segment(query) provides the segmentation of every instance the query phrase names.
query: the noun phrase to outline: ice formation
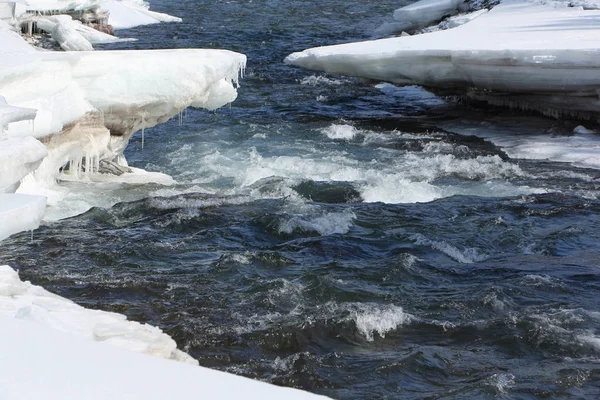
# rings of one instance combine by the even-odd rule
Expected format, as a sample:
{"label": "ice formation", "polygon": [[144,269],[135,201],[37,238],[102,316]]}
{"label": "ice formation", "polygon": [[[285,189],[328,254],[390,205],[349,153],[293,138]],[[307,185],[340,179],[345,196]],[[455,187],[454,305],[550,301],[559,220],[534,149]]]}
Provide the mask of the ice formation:
{"label": "ice formation", "polygon": [[498,105],[534,110],[553,116],[571,116],[598,120],[600,115],[600,10],[569,7],[563,2],[530,2],[523,0],[505,0],[490,11],[452,29],[416,35],[308,49],[288,56],[286,63],[310,69],[392,83],[398,85],[420,85],[440,93],[457,94]]}
{"label": "ice formation", "polygon": [[[323,397],[293,389],[280,387],[193,365],[197,363],[186,354],[176,349],[174,341],[157,328],[129,321],[122,315],[94,310],[88,310],[28,282],[22,282],[16,272],[7,266],[0,266],[0,352],[2,360],[0,364],[0,387],[3,400],[38,399],[56,400],[71,399],[105,400],[136,399],[179,399],[199,397],[210,399],[323,399]],[[164,358],[185,361],[176,363]]]}
{"label": "ice formation", "polygon": [[[50,204],[56,204],[66,193],[55,185],[60,169],[69,170],[69,175],[90,178],[106,163],[130,172],[122,154],[131,136],[136,132],[163,122],[180,113],[188,106],[215,109],[233,101],[237,95],[237,80],[247,60],[244,55],[224,50],[185,49],[148,51],[58,52],[38,52],[30,46],[15,31],[0,28],[0,109],[0,120],[3,138],[18,138],[33,137],[41,141],[49,152],[37,169],[24,179],[17,191],[24,194],[35,194],[47,196]],[[50,17],[46,22],[56,21],[54,32],[64,18]],[[161,175],[160,182],[167,182]]]}
{"label": "ice formation", "polygon": [[[64,179],[147,181],[149,176],[169,185],[170,177],[129,168],[122,152],[133,133],[165,121],[190,106],[214,109],[235,100],[237,80],[247,60],[244,55],[222,50],[171,50],[128,52],[90,52],[91,42],[108,39],[99,32],[92,32],[68,17],[51,15],[66,8],[71,10],[101,4],[111,9],[116,28],[177,19],[149,11],[144,2],[131,0],[86,2],[30,0],[29,7],[47,15],[37,17],[38,28],[49,30],[65,49],[85,51],[71,52],[38,52],[25,42],[10,24],[0,20],[0,177],[0,240],[20,231],[35,229],[44,215],[46,202],[58,202],[66,192],[56,184],[59,172]],[[291,399],[323,398],[317,396],[187,364],[198,364],[190,356],[177,349],[175,342],[158,328],[126,320],[124,315],[87,309],[20,279],[16,271],[7,266],[0,266],[0,383],[2,399],[42,398],[47,399],[156,399],[197,397],[200,392],[204,398]],[[21,5],[21,0],[0,8],[0,18],[13,18]],[[110,178],[98,173],[102,169],[111,171]],[[183,361],[176,364],[160,358]],[[144,377],[143,386],[135,377]],[[38,193],[44,196],[27,195],[22,193]]]}
{"label": "ice formation", "polygon": [[444,17],[455,14],[460,10],[467,10],[466,0],[421,0],[398,9],[394,13],[394,18],[395,22],[385,24],[378,28],[378,33],[383,34],[390,34],[404,31],[409,32],[417,29],[426,27],[440,20]]}
{"label": "ice formation", "polygon": [[69,12],[78,12],[82,13],[87,10],[99,8],[109,12],[109,17],[108,22],[115,29],[120,29],[131,28],[137,26],[165,22],[181,22],[180,18],[161,13],[150,11],[147,2],[140,0],[27,0],[27,4],[22,0],[18,0],[15,9],[15,16],[23,16],[26,12],[31,11],[37,14],[55,14]]}

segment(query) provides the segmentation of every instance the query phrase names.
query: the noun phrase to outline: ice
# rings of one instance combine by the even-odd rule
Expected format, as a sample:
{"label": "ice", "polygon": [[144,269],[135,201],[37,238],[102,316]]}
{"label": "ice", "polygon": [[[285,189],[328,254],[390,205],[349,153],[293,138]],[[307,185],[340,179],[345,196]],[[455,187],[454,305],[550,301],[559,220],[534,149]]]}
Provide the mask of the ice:
{"label": "ice", "polygon": [[[96,44],[122,42],[120,41],[131,41],[136,39],[122,39],[99,31],[81,23],[80,21],[74,20],[68,15],[58,15],[56,16],[38,16],[33,19],[36,23],[38,28],[50,34],[61,46],[64,50],[85,51],[93,50],[90,45]],[[62,45],[63,38],[54,33],[58,25],[62,26],[62,30],[68,30],[73,39],[67,38],[66,42],[69,46],[72,41],[76,48],[71,49]],[[76,46],[80,41],[83,44],[81,49]]]}
{"label": "ice", "polygon": [[442,19],[443,17],[454,14],[459,11],[460,8],[465,6],[465,0],[421,0],[398,9],[394,13],[394,18],[395,22],[391,23],[387,23],[383,25],[377,30],[379,34],[390,34],[396,32],[411,31],[428,26]]}
{"label": "ice", "polygon": [[93,49],[92,44],[74,28],[73,24],[68,21],[62,20],[58,20],[51,32],[52,37],[57,41],[63,50],[68,51],[92,51]]}
{"label": "ice", "polygon": [[9,123],[20,121],[29,120],[33,120],[36,115],[36,110],[34,109],[20,107],[16,107],[8,105],[4,97],[0,95],[0,132],[3,132],[7,127]]}
{"label": "ice", "polygon": [[126,29],[141,25],[153,24],[163,22],[182,22],[181,18],[171,16],[166,14],[150,11],[146,5],[142,2],[126,1],[101,1],[101,8],[110,12],[109,23],[116,29]]}
{"label": "ice", "polygon": [[314,48],[289,55],[284,62],[297,66],[337,74],[362,77],[377,82],[382,81],[401,85],[420,85],[445,93],[459,93],[471,98],[509,107],[538,111],[551,116],[571,116],[582,118],[598,119],[600,114],[600,76],[597,71],[600,66],[600,11],[561,6],[554,3],[542,4],[520,0],[507,0],[488,12],[457,28],[418,35]]}
{"label": "ice", "polygon": [[122,348],[165,358],[197,364],[190,356],[178,350],[175,342],[158,328],[132,321],[127,321],[125,316],[119,314],[87,309],[76,304],[71,301],[51,293],[42,288],[20,280],[17,272],[8,266],[0,266],[0,315],[31,321],[43,326],[92,340],[106,342]]}
{"label": "ice", "polygon": [[[122,315],[86,309],[20,279],[15,271],[6,266],[0,266],[0,358],[0,386],[3,400],[40,399],[53,400],[76,399],[99,400],[139,399],[153,400],[193,398],[199,396],[208,399],[320,399],[324,397],[293,389],[280,387],[234,375],[195,366],[195,362],[185,354],[175,349],[173,340],[156,328],[128,321]],[[176,363],[164,358],[186,361]]]}
{"label": "ice", "polygon": [[[12,138],[32,136],[43,140],[49,153],[38,169],[21,184],[20,193],[48,196],[50,204],[58,204],[68,193],[55,185],[60,169],[68,167],[69,175],[92,181],[102,161],[114,162],[123,167],[128,166],[122,154],[133,133],[166,121],[190,106],[215,109],[233,101],[237,95],[237,80],[245,65],[246,57],[241,54],[223,50],[180,49],[176,50],[80,52],[36,52],[15,33],[9,30],[0,30],[0,92],[8,104],[0,104],[0,118],[6,136]],[[158,174],[147,174],[142,180],[155,177],[157,183],[174,182]],[[68,18],[47,18],[46,22],[72,21]],[[17,121],[31,115],[36,110],[35,121]]]}
{"label": "ice", "polygon": [[181,22],[181,18],[176,17],[161,13],[150,11],[147,3],[143,1],[133,0],[57,0],[28,0],[28,6],[18,4],[16,8],[16,15],[19,16],[24,14],[28,10],[35,10],[42,13],[47,12],[59,12],[83,10],[91,8],[99,7],[103,10],[110,12],[108,23],[115,29],[120,29],[131,28],[136,26],[166,22]]}
{"label": "ice", "polygon": [[44,145],[32,137],[16,138],[0,139],[0,193],[5,192],[14,192],[21,179],[37,168],[48,153]]}
{"label": "ice", "polygon": [[600,169],[600,146],[597,133],[582,126],[578,126],[571,131],[567,129],[553,133],[552,121],[547,122],[525,116],[509,120],[495,120],[491,122],[478,120],[456,120],[439,123],[440,128],[466,135],[472,135],[486,139],[503,150],[509,157],[513,158],[545,160],[560,162],[566,162],[578,167]]}
{"label": "ice", "polygon": [[42,196],[36,196],[13,194],[0,194],[0,241],[14,234],[24,231],[37,229],[44,215],[46,207],[46,198]]}

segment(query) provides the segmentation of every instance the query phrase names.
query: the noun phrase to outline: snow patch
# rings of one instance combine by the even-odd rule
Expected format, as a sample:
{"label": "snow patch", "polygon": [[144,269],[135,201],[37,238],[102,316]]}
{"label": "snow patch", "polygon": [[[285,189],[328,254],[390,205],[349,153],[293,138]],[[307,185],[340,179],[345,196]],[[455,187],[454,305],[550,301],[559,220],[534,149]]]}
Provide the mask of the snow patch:
{"label": "snow patch", "polygon": [[196,361],[186,354],[177,349],[176,343],[159,329],[148,325],[126,320],[124,315],[96,310],[86,309],[66,299],[51,293],[42,288],[20,280],[17,272],[8,266],[0,266],[0,315],[33,322],[45,327],[72,334],[92,340],[106,342],[118,347],[164,358],[187,362],[197,365]]}

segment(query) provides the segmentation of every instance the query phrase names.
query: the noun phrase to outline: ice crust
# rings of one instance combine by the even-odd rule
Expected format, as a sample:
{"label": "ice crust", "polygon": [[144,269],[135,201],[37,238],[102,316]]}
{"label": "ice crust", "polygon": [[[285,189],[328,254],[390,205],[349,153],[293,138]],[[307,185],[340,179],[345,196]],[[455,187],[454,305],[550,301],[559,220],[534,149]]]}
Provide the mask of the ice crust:
{"label": "ice crust", "polygon": [[0,193],[7,192],[14,192],[16,189],[15,185],[19,183],[21,179],[31,172],[36,170],[39,165],[48,154],[46,147],[42,143],[31,137],[19,138],[0,139]]}
{"label": "ice crust", "polygon": [[563,115],[596,119],[600,118],[600,11],[566,6],[561,2],[536,3],[519,0],[507,0],[491,10],[456,28],[425,34],[314,48],[291,54],[285,59],[286,63],[310,69],[392,83],[402,86],[416,84],[446,93],[457,93],[495,104],[524,109],[532,109],[554,116]]}

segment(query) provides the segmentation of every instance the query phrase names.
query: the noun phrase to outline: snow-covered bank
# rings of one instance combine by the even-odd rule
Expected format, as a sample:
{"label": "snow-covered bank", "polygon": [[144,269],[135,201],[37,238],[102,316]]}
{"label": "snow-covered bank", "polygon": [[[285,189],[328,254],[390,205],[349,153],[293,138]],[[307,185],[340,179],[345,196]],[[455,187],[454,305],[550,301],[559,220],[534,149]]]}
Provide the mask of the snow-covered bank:
{"label": "snow-covered bank", "polygon": [[40,287],[27,282],[22,282],[16,272],[8,266],[0,266],[0,315],[28,321],[59,331],[97,341],[105,342],[121,348],[160,357],[182,361],[197,365],[196,361],[188,355],[177,349],[176,342],[156,327],[127,320],[124,315],[96,310],[87,309],[59,296],[53,294]]}
{"label": "snow-covered bank", "polygon": [[[35,137],[41,141],[49,153],[37,168],[30,168],[27,172],[35,170],[21,182],[18,193],[48,196],[50,204],[55,204],[65,197],[66,191],[55,185],[61,169],[68,169],[69,175],[92,180],[99,172],[118,171],[124,181],[131,181],[126,173],[132,172],[122,154],[132,135],[136,132],[163,122],[180,113],[187,107],[215,109],[233,101],[237,95],[237,81],[245,65],[245,55],[224,50],[181,49],[177,50],[82,52],[37,52],[13,31],[0,28],[0,95],[4,99],[0,105],[0,120],[5,138]],[[12,157],[11,172],[32,165],[29,160]],[[12,183],[11,192],[17,187],[20,177]],[[156,176],[161,184],[167,181],[164,176]],[[21,168],[15,165],[22,161]],[[144,179],[152,178],[147,173]]]}
{"label": "snow-covered bank", "polygon": [[[0,239],[17,232],[36,228],[45,212],[46,196],[55,203],[65,196],[66,189],[57,185],[57,178],[107,181],[144,182],[153,179],[169,184],[173,180],[163,174],[152,174],[128,167],[122,153],[133,133],[165,121],[189,106],[214,109],[233,101],[237,95],[237,80],[247,62],[244,55],[223,50],[176,50],[125,52],[94,52],[64,53],[38,52],[26,43],[8,24],[0,23],[0,128]],[[157,328],[129,321],[122,315],[87,309],[20,279],[17,273],[8,266],[0,266],[0,399],[92,399],[243,398],[268,399],[291,398],[322,398],[305,392],[276,386],[171,360],[197,362],[177,348],[174,340]],[[61,2],[31,1],[49,7],[44,9],[51,14]],[[65,45],[73,45],[73,32],[61,31],[56,37],[66,37]],[[159,22],[155,13],[141,11],[144,16]],[[27,196],[16,192],[40,193],[45,196]],[[126,3],[113,1],[116,6],[130,8]]]}
{"label": "snow-covered bank", "polygon": [[157,328],[128,321],[122,315],[86,309],[29,283],[20,281],[16,272],[6,266],[0,266],[0,397],[4,400],[39,399],[52,400],[77,399],[128,399],[183,399],[190,398],[217,399],[323,399],[323,397],[293,389],[280,387],[185,363],[165,360],[160,357],[197,363],[186,354],[176,349],[174,341]]}
{"label": "snow-covered bank", "polygon": [[288,56],[284,62],[305,68],[393,83],[397,85],[421,85],[442,93],[458,94],[497,105],[536,111],[553,116],[569,116],[600,120],[600,73],[600,10],[588,10],[581,7],[568,7],[562,2],[535,3],[522,0],[506,0],[499,5],[465,24],[452,29],[418,35],[308,49]]}
{"label": "snow-covered bank", "polygon": [[166,22],[182,22],[181,18],[162,13],[151,11],[148,3],[142,0],[31,0],[27,0],[26,4],[22,1],[17,2],[14,13],[16,17],[24,15],[27,12],[35,12],[41,14],[53,14],[71,12],[76,12],[83,13],[88,10],[100,9],[109,12],[108,22],[115,29],[120,29],[131,28],[136,26]]}

